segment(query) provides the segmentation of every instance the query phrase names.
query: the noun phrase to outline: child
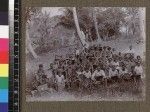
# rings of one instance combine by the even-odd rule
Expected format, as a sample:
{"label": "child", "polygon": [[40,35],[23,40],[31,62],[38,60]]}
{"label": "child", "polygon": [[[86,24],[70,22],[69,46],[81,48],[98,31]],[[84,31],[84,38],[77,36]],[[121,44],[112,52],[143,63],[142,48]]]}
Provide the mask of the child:
{"label": "child", "polygon": [[61,92],[64,90],[65,86],[65,79],[63,74],[62,73],[58,73],[56,76],[57,89],[60,93]]}

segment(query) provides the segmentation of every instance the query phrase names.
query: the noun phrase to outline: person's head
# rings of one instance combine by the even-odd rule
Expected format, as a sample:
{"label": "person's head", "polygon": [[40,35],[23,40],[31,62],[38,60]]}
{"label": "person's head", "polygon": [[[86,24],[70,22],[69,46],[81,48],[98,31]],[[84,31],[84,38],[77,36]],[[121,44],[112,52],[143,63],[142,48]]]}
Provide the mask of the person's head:
{"label": "person's head", "polygon": [[102,51],[102,47],[99,47],[99,51]]}
{"label": "person's head", "polygon": [[39,64],[39,69],[43,69],[43,64]]}
{"label": "person's head", "polygon": [[124,65],[122,68],[122,69],[124,72],[126,68],[125,67]]}
{"label": "person's head", "polygon": [[114,62],[117,62],[117,59],[114,59]]}
{"label": "person's head", "polygon": [[101,69],[101,67],[98,67],[97,70],[100,71]]}
{"label": "person's head", "polygon": [[131,46],[130,44],[129,49],[132,50],[132,45]]}
{"label": "person's head", "polygon": [[53,63],[50,63],[50,69],[54,68],[53,67]]}
{"label": "person's head", "polygon": [[115,49],[115,48],[113,48],[112,50],[114,53]]}
{"label": "person's head", "polygon": [[111,47],[108,47],[107,50],[110,51],[111,51]]}
{"label": "person's head", "polygon": [[118,56],[121,56],[121,52],[117,53],[120,55]]}
{"label": "person's head", "polygon": [[62,73],[60,71],[58,75],[61,76],[62,76]]}
{"label": "person's head", "polygon": [[90,70],[87,68],[85,68],[85,71],[88,72]]}
{"label": "person's head", "polygon": [[142,58],[139,56],[137,56],[138,61],[140,59]]}
{"label": "person's head", "polygon": [[106,50],[107,47],[105,46],[103,46],[103,50]]}
{"label": "person's head", "polygon": [[112,66],[112,71],[115,71],[116,70],[115,66]]}
{"label": "person's head", "polygon": [[83,68],[81,66],[80,71],[83,72]]}
{"label": "person's head", "polygon": [[138,61],[137,64],[137,66],[140,66],[141,65]]}
{"label": "person's head", "polygon": [[112,58],[109,58],[108,61],[109,63],[112,62]]}

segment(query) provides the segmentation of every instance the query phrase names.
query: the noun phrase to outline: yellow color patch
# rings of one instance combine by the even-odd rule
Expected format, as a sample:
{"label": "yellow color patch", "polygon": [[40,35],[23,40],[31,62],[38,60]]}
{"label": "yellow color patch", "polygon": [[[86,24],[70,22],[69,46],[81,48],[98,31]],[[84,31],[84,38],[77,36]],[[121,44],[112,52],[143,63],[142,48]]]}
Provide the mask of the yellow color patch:
{"label": "yellow color patch", "polygon": [[9,73],[8,65],[9,64],[0,64],[0,77],[8,77],[8,71]]}

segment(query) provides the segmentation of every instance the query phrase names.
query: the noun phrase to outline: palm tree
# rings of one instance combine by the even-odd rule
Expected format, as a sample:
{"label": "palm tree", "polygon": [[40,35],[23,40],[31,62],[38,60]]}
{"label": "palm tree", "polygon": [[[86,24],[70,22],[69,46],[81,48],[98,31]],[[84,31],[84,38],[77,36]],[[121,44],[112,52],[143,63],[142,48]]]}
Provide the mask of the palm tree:
{"label": "palm tree", "polygon": [[81,30],[79,24],[77,13],[76,9],[77,8],[73,7],[73,16],[75,24],[75,25],[79,39],[83,47],[84,45],[84,44],[82,40],[83,40],[83,37],[81,36],[83,36],[81,32]]}
{"label": "palm tree", "polygon": [[[26,45],[27,45],[27,50],[32,54],[33,57],[36,58],[39,56],[36,54],[36,52],[34,51],[32,44],[31,44],[31,40],[29,35],[29,31],[28,28],[29,28],[29,24],[31,19],[31,12],[33,11],[33,12],[35,11],[34,9],[31,8],[28,8],[26,9],[26,38],[27,38],[27,41],[26,42],[28,43]],[[34,10],[34,11],[33,10]]]}
{"label": "palm tree", "polygon": [[98,38],[98,42],[101,42],[102,40],[99,34],[98,24],[96,14],[96,8],[94,6],[93,11],[93,16],[94,24],[96,32],[97,38]]}
{"label": "palm tree", "polygon": [[27,47],[27,50],[31,53],[34,58],[37,58],[38,56],[35,52],[32,46],[29,34],[28,27],[28,22],[26,25],[26,36],[27,42],[26,40],[27,44],[26,43]]}

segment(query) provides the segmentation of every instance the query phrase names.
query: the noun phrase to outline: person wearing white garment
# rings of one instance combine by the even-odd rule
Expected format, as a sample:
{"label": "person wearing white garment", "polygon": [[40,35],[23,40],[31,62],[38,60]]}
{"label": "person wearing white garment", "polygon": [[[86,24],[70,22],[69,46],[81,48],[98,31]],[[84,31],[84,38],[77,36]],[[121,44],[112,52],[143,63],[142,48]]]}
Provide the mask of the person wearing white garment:
{"label": "person wearing white garment", "polygon": [[104,70],[103,70],[99,68],[97,70],[96,69],[92,75],[92,80],[97,80],[106,76]]}
{"label": "person wearing white garment", "polygon": [[140,63],[137,63],[137,64],[134,69],[135,75],[135,76],[139,77],[143,77],[143,69]]}
{"label": "person wearing white garment", "polygon": [[109,76],[111,79],[112,80],[116,82],[117,80],[118,82],[118,71],[113,65],[113,67],[109,69]]}
{"label": "person wearing white garment", "polygon": [[115,58],[114,61],[113,60],[112,64],[116,69],[119,69],[119,63]]}
{"label": "person wearing white garment", "polygon": [[56,75],[56,77],[57,89],[59,92],[63,91],[65,87],[65,78],[63,74],[60,73]]}
{"label": "person wearing white garment", "polygon": [[83,73],[86,78],[89,79],[92,77],[90,70],[86,69]]}
{"label": "person wearing white garment", "polygon": [[117,76],[118,72],[114,66],[113,67],[109,69],[109,77],[112,77]]}

